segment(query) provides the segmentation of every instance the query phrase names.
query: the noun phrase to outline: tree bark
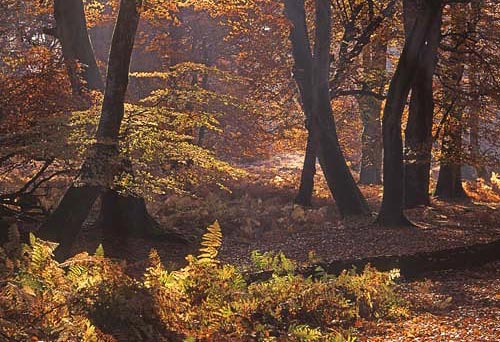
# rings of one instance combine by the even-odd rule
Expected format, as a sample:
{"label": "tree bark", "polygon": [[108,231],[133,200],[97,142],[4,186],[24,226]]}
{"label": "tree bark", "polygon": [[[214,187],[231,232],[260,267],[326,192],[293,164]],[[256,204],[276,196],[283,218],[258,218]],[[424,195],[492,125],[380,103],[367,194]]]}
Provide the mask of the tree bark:
{"label": "tree bark", "polygon": [[311,206],[312,195],[314,186],[314,178],[316,171],[316,163],[318,146],[318,142],[312,131],[311,123],[312,111],[312,100],[313,96],[312,85],[312,64],[313,66],[312,52],[309,39],[304,4],[304,0],[285,0],[285,14],[292,24],[289,39],[292,45],[292,51],[294,62],[293,76],[297,85],[301,99],[300,103],[305,116],[305,126],[308,132],[307,142],[299,189],[298,193],[295,199],[295,203],[305,206]]}
{"label": "tree bark", "polygon": [[315,170],[316,152],[319,157],[321,167],[340,213],[343,216],[363,215],[369,212],[368,206],[363,196],[356,185],[342,153],[338,139],[330,101],[329,86],[331,28],[331,10],[329,2],[321,0],[316,2],[316,25],[315,50],[314,59],[311,51],[311,47],[308,36],[304,4],[304,0],[285,0],[285,13],[293,25],[290,37],[295,64],[294,69],[294,77],[297,83],[301,97],[301,102],[306,118],[306,127],[308,131],[308,143],[302,176],[300,191],[296,201],[306,205],[310,205]]}
{"label": "tree bark", "polygon": [[[83,4],[83,0],[54,0],[54,15],[56,22],[56,35],[61,43],[63,54],[68,71],[72,88],[74,93],[80,94],[84,87],[89,89],[102,91],[105,88],[97,65],[87,27]],[[85,81],[87,85],[82,85],[80,81],[81,76]],[[78,64],[82,66],[81,73],[78,72]]]}
{"label": "tree bark", "polygon": [[413,80],[419,64],[419,60],[432,24],[441,11],[441,1],[433,1],[429,0],[415,21],[409,37],[406,41],[395,72],[391,81],[384,110],[383,119],[384,172],[383,182],[384,190],[382,204],[377,220],[380,225],[391,226],[411,225],[410,221],[404,216],[404,180],[403,147],[401,131],[401,125],[402,115],[411,86]]}
{"label": "tree bark", "polygon": [[[362,95],[357,97],[357,101],[360,109],[363,124],[362,141],[362,153],[359,184],[375,184],[377,185],[382,183],[382,134],[381,117],[382,101],[370,95]],[[378,38],[378,40],[366,47],[363,53],[363,67],[367,85],[375,86],[381,82],[382,76],[386,69],[386,63],[387,43],[384,38]]]}
{"label": "tree bark", "polygon": [[465,55],[465,44],[466,24],[467,20],[466,11],[460,4],[456,4],[452,9],[451,16],[452,26],[452,30],[455,34],[452,45],[456,47],[451,53],[447,63],[447,78],[445,86],[444,102],[449,109],[449,114],[448,119],[445,123],[444,132],[441,149],[441,158],[439,175],[435,193],[436,197],[447,200],[463,199],[468,198],[462,185],[461,169],[462,161],[462,134],[463,128],[462,119],[465,106],[459,92],[464,72],[464,66],[463,59]]}
{"label": "tree bark", "polygon": [[365,215],[369,213],[369,207],[364,197],[356,184],[348,167],[339,143],[330,100],[329,80],[330,62],[331,28],[332,24],[331,11],[331,3],[327,0],[316,0],[316,21],[313,78],[313,114],[312,119],[313,132],[317,132],[320,144],[319,154],[320,164],[323,170],[326,180],[338,207],[340,214],[344,217],[348,216]]}
{"label": "tree bark", "polygon": [[[472,166],[475,168],[477,178],[481,178],[487,182],[490,182],[490,176],[488,173],[481,154],[480,126],[482,105],[481,100],[481,81],[480,72],[475,56],[469,54],[469,90],[471,97],[469,105],[469,121],[468,119],[469,129],[470,157]],[[468,31],[476,31],[475,27],[480,19],[481,11],[483,4],[483,0],[477,0],[470,3],[471,9],[471,20],[468,21]],[[479,33],[473,32],[471,37],[473,41],[480,41]],[[472,48],[473,49],[476,47],[474,42]]]}
{"label": "tree bark", "polygon": [[159,231],[159,224],[149,215],[143,198],[129,195],[123,195],[114,190],[108,190],[102,195],[101,210],[97,225],[102,228],[103,234],[103,244],[107,256],[119,258],[127,257],[129,236],[144,236],[145,231]]}
{"label": "tree bark", "polygon": [[42,226],[40,230],[42,237],[60,242],[60,246],[56,250],[56,256],[60,259],[68,257],[75,239],[93,204],[99,195],[106,189],[111,188],[115,176],[120,168],[118,142],[118,137],[122,119],[124,114],[124,103],[127,86],[131,55],[140,15],[139,10],[141,3],[135,0],[121,0],[119,12],[114,31],[111,46],[103,105],[95,143],[91,148],[82,166],[79,176],[65,193],[58,206],[49,218]]}
{"label": "tree bark", "polygon": [[[412,86],[408,120],[405,133],[405,207],[410,208],[420,205],[430,205],[429,189],[432,145],[433,144],[432,131],[434,112],[433,87],[433,78],[437,62],[440,39],[441,35],[440,31],[442,18],[442,11],[433,19],[422,54]],[[405,0],[404,6],[413,8],[406,8],[404,12],[406,16],[404,21],[410,23],[415,21],[411,17],[417,15],[416,0]],[[410,30],[409,26],[405,24],[405,29]]]}
{"label": "tree bark", "polygon": [[318,143],[317,139],[314,134],[309,127],[304,160],[301,176],[300,185],[298,193],[295,199],[295,203],[303,206],[308,207],[312,206],[312,196],[314,188],[314,179],[316,172],[316,163],[318,152]]}
{"label": "tree bark", "polygon": [[470,155],[471,163],[475,170],[477,178],[480,178],[488,182],[491,181],[481,156],[480,139],[480,113],[482,108],[480,96],[477,89],[480,87],[479,80],[479,75],[474,65],[471,65],[469,69],[470,71],[469,77],[471,94],[472,98],[469,104],[469,118],[468,122],[469,128],[469,133]]}

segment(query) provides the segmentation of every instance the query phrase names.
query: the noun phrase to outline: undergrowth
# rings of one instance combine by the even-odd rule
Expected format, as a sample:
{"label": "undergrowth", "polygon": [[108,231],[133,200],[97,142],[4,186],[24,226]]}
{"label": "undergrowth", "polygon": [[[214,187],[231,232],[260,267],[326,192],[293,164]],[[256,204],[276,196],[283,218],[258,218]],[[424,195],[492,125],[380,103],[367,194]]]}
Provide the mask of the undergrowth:
{"label": "undergrowth", "polygon": [[199,256],[187,256],[187,267],[172,271],[166,271],[155,249],[150,252],[149,265],[142,279],[134,279],[124,273],[124,265],[105,258],[102,246],[92,255],[81,253],[61,263],[55,261],[52,254],[57,245],[31,236],[29,244],[21,244],[16,227],[10,228],[10,241],[0,249],[0,340],[26,341],[32,338],[48,341],[296,341],[319,341],[352,342],[356,340],[354,326],[358,319],[395,318],[407,315],[407,310],[395,293],[397,272],[381,273],[370,267],[359,273],[352,271],[335,276],[329,275],[320,269],[314,277],[304,277],[298,273],[294,262],[280,253],[253,253],[254,270],[272,270],[272,276],[267,280],[249,283],[242,271],[233,265],[221,263],[217,257],[222,239],[220,225],[216,222],[208,228],[203,237]]}

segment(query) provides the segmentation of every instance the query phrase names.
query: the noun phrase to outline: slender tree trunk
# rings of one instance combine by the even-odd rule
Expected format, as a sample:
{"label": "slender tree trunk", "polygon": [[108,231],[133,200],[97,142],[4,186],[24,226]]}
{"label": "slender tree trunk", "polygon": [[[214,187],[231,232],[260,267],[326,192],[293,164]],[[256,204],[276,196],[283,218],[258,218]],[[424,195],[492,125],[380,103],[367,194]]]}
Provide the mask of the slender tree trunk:
{"label": "slender tree trunk", "polygon": [[307,142],[299,189],[298,193],[295,199],[295,203],[305,206],[311,206],[311,202],[314,185],[314,178],[316,171],[316,162],[319,143],[312,129],[311,121],[313,101],[312,76],[312,68],[313,64],[312,53],[308,34],[304,4],[304,0],[285,0],[285,13],[287,17],[292,23],[293,26],[290,33],[290,41],[292,44],[292,52],[295,64],[293,71],[293,75],[299,90],[301,98],[301,103],[305,116],[305,125],[308,132]]}
{"label": "slender tree trunk", "polygon": [[[478,93],[473,93],[469,106],[469,118],[468,122],[469,126],[469,131],[470,157],[472,165],[476,171],[476,176],[488,182],[490,177],[483,163],[480,147],[480,129],[479,125],[481,108],[481,100]],[[471,68],[469,78],[472,92],[480,86],[477,79],[478,75],[472,66]]]}
{"label": "slender tree trunk", "polygon": [[[200,46],[202,58],[202,62],[207,68],[212,66],[213,62],[213,58],[210,58],[210,47],[207,43],[207,40],[203,38],[201,41],[201,46]],[[205,136],[207,132],[207,128],[205,126],[201,126],[198,131],[198,135],[196,145],[203,147]],[[209,74],[208,70],[204,72],[202,79],[201,84],[202,89],[209,90]],[[206,105],[204,103],[202,110],[205,110]]]}
{"label": "slender tree trunk", "polygon": [[446,124],[442,143],[441,160],[438,180],[435,193],[436,197],[446,200],[456,200],[468,198],[463,188],[461,175],[462,133],[463,129],[462,124],[462,112],[463,108],[454,108]]}
{"label": "slender tree trunk", "polygon": [[463,59],[465,55],[464,48],[467,18],[465,9],[462,5],[456,4],[453,8],[451,14],[452,26],[452,30],[455,34],[453,46],[457,47],[451,53],[447,65],[448,79],[445,88],[444,102],[449,108],[449,114],[448,119],[445,124],[441,150],[441,158],[439,175],[435,193],[437,197],[448,200],[463,199],[467,197],[462,185],[461,169],[462,161],[462,136],[463,126],[462,119],[465,106],[459,92],[464,72],[464,66]]}
{"label": "slender tree trunk", "polygon": [[306,126],[308,130],[308,144],[301,183],[301,191],[296,199],[306,205],[310,204],[314,174],[315,170],[314,166],[317,152],[326,180],[342,216],[363,215],[369,212],[368,206],[363,196],[356,185],[345,160],[339,144],[330,101],[329,86],[331,28],[331,10],[329,1],[322,0],[316,1],[316,27],[321,29],[316,30],[314,60],[311,50],[307,29],[305,12],[303,0],[285,0],[285,13],[294,26],[290,36],[293,56],[295,61],[294,76],[300,92],[302,105],[306,118]]}
{"label": "slender tree trunk", "polygon": [[[372,96],[362,95],[357,98],[363,124],[362,141],[362,153],[359,184],[381,184],[382,180],[382,136],[381,115],[382,101]],[[365,47],[363,54],[363,67],[366,78],[366,82],[375,86],[381,82],[382,76],[386,69],[386,62],[387,44],[384,38],[380,38],[369,46]]]}
{"label": "slender tree trunk", "polygon": [[320,145],[319,155],[322,168],[329,187],[335,199],[338,208],[342,217],[368,214],[369,210],[366,200],[357,186],[346,162],[338,140],[330,99],[329,81],[330,61],[331,29],[332,24],[331,11],[331,3],[327,0],[316,0],[316,20],[313,79],[314,99],[312,122],[313,132],[318,132]]}
{"label": "slender tree trunk", "polygon": [[82,166],[80,175],[65,193],[58,206],[46,222],[42,225],[40,232],[42,237],[61,242],[55,254],[59,258],[65,258],[70,254],[73,243],[94,202],[101,193],[112,186],[114,177],[120,169],[118,142],[119,131],[124,113],[124,103],[128,82],[129,66],[139,19],[139,7],[141,3],[135,0],[121,0],[120,8],[113,35],[108,65],[108,69],[104,99],[95,143],[90,150]]}
{"label": "slender tree trunk", "polygon": [[[56,28],[55,32],[62,45],[63,55],[67,66],[70,79],[74,93],[80,94],[83,87],[94,90],[104,90],[104,85],[95,58],[90,38],[89,38],[83,4],[83,0],[54,0],[54,15],[56,22]],[[85,80],[86,86],[82,85],[80,81],[81,76]],[[79,63],[82,68],[80,73],[77,69]]]}
{"label": "slender tree trunk", "polygon": [[[480,145],[480,125],[482,105],[481,102],[481,88],[480,71],[473,55],[469,54],[469,90],[471,97],[469,105],[469,118],[468,122],[470,131],[469,134],[471,161],[472,166],[475,168],[477,177],[489,182],[490,178],[482,159]],[[471,20],[468,22],[469,28],[469,32],[476,26],[481,14],[481,8],[483,4],[483,0],[478,0],[471,2]],[[477,33],[472,33],[472,40],[477,41],[481,40]],[[474,49],[475,45],[471,48]]]}
{"label": "slender tree trunk", "polygon": [[441,11],[441,1],[427,1],[424,9],[417,18],[409,37],[406,41],[395,72],[390,84],[383,116],[384,175],[383,183],[384,189],[382,204],[377,221],[383,226],[398,226],[411,224],[404,214],[404,180],[403,147],[401,131],[401,125],[402,115],[411,86],[413,80],[419,64],[419,60],[432,24]]}
{"label": "slender tree trunk", "polygon": [[[405,133],[405,204],[407,208],[430,204],[429,190],[432,143],[432,131],[434,111],[433,90],[433,78],[438,56],[438,49],[441,35],[440,31],[442,18],[442,11],[433,19],[419,65],[412,85],[409,115]],[[417,15],[418,9],[405,9],[405,21],[410,23],[415,21],[410,17]],[[403,5],[416,7],[416,0],[406,0]],[[408,24],[404,28],[409,30]]]}
{"label": "slender tree trunk", "polygon": [[318,139],[314,136],[314,132],[312,132],[309,127],[303,167],[301,174],[301,178],[299,190],[296,198],[295,199],[295,203],[304,206],[308,207],[312,205],[312,196],[314,188],[314,177],[316,173],[316,163],[318,151]]}
{"label": "slender tree trunk", "polygon": [[482,159],[480,146],[480,116],[482,107],[480,95],[478,90],[481,86],[480,84],[478,71],[475,65],[471,64],[469,68],[469,79],[471,98],[469,105],[469,118],[468,122],[469,126],[469,131],[470,157],[472,166],[475,168],[477,178],[481,178],[488,182],[490,181],[488,173]]}

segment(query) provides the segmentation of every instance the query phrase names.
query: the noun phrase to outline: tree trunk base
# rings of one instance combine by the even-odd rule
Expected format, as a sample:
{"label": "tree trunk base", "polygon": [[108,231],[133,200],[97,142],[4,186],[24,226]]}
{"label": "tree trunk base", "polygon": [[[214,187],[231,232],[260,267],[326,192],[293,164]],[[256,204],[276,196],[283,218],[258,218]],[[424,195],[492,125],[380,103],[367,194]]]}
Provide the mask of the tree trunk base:
{"label": "tree trunk base", "polygon": [[378,216],[375,222],[377,224],[380,226],[387,227],[416,227],[416,225],[403,215],[394,215],[381,212]]}
{"label": "tree trunk base", "polygon": [[380,170],[378,169],[374,166],[362,166],[360,173],[359,184],[364,185],[382,185],[382,180],[380,174]]}
{"label": "tree trunk base", "polygon": [[318,143],[316,138],[314,134],[309,130],[303,166],[302,170],[299,190],[294,202],[299,205],[306,207],[312,207],[312,197],[314,186],[314,177],[316,173],[316,166]]}
{"label": "tree trunk base", "polygon": [[414,164],[409,164],[405,165],[405,209],[414,208],[418,206],[429,206],[430,204],[429,186],[430,164],[425,165],[416,163]]}
{"label": "tree trunk base", "polygon": [[164,230],[159,224],[148,212],[143,198],[130,195],[123,195],[113,190],[107,190],[102,199],[101,210],[97,226],[103,231],[103,244],[107,255],[113,257],[121,257],[128,254],[129,246],[129,238],[150,238],[162,240],[167,240],[182,243],[188,243],[188,240],[179,233],[172,230]]}
{"label": "tree trunk base", "polygon": [[93,186],[85,186],[79,187],[71,186],[67,190],[56,209],[49,217],[47,221],[43,223],[39,230],[39,234],[40,238],[51,241],[58,242],[59,246],[54,253],[57,260],[61,261],[67,258],[71,255],[72,249],[74,242],[94,203],[102,191],[101,187]]}
{"label": "tree trunk base", "polygon": [[449,164],[442,164],[440,168],[438,180],[435,193],[435,196],[440,199],[447,201],[460,200],[464,200],[468,198],[468,197],[462,185],[461,169],[459,165]]}

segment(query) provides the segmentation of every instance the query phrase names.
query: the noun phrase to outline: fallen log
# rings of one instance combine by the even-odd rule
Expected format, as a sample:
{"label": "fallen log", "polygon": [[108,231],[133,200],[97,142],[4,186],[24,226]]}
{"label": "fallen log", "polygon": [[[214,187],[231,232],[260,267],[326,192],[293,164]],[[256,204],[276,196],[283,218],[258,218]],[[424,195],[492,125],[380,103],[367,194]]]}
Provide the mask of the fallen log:
{"label": "fallen log", "polygon": [[[393,269],[399,269],[402,277],[407,280],[421,278],[430,272],[457,269],[466,269],[480,266],[500,259],[500,240],[496,240],[491,242],[428,252],[422,252],[410,255],[394,255],[347,259],[348,260],[335,260],[328,262],[322,262],[309,266],[296,269],[296,274],[301,274],[306,277],[310,276],[314,277],[318,275],[318,266],[328,274],[336,275],[340,274],[343,270],[349,270],[354,268],[361,271],[369,264],[380,271],[389,271]],[[272,277],[273,271],[263,271],[261,272],[247,274],[246,278],[248,282],[264,281]]]}

